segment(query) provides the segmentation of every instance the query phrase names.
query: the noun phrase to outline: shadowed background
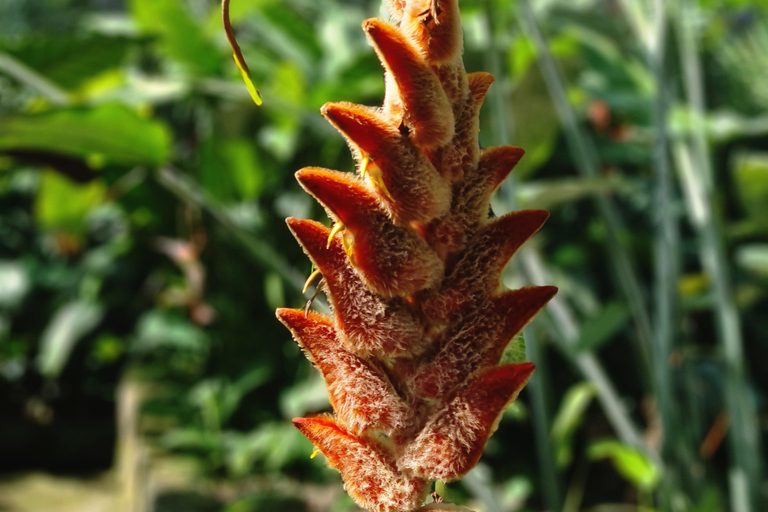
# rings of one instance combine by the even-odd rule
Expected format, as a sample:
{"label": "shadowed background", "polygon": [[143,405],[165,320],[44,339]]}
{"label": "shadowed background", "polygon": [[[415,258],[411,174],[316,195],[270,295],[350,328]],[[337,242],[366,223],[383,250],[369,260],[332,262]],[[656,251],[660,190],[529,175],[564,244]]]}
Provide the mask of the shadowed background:
{"label": "shadowed background", "polygon": [[[353,161],[342,138],[320,117],[319,107],[328,100],[380,104],[384,91],[381,68],[359,25],[365,18],[385,15],[377,0],[232,0],[232,20],[264,105],[254,106],[231,58],[216,2],[208,0],[3,0],[0,4],[0,511],[156,512],[357,511],[322,456],[309,460],[314,447],[290,424],[290,418],[329,410],[323,382],[273,315],[276,306],[302,307],[313,292],[299,293],[311,269],[282,221],[288,216],[326,220],[326,215],[293,179],[293,171],[308,165],[353,171]],[[764,476],[768,339],[768,2],[726,0],[461,0],[467,71],[487,70],[497,76],[481,115],[481,145],[516,144],[527,153],[493,201],[495,215],[522,208],[548,208],[551,220],[515,258],[505,274],[505,285],[555,284],[561,291],[513,347],[538,365],[536,373],[489,443],[480,466],[461,482],[435,486],[444,498],[482,512],[544,511],[761,511],[768,503]]]}

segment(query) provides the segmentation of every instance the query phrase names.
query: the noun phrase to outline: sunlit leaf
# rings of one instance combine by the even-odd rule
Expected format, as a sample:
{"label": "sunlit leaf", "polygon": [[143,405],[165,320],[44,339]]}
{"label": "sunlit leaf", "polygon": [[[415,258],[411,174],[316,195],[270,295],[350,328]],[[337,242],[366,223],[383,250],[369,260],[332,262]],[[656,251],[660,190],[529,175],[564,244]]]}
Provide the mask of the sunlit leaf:
{"label": "sunlit leaf", "polygon": [[105,199],[105,186],[99,179],[86,184],[78,184],[53,171],[47,171],[41,174],[40,188],[35,200],[35,217],[40,226],[45,229],[79,232],[83,230],[85,218],[91,210]]}
{"label": "sunlit leaf", "polygon": [[280,407],[282,412],[285,417],[290,418],[305,415],[309,413],[326,410],[331,407],[328,392],[324,383],[318,372],[311,377],[294,385],[281,394],[280,401]]}
{"label": "sunlit leaf", "polygon": [[654,490],[661,477],[661,471],[647,456],[638,450],[630,447],[615,440],[607,439],[592,443],[588,448],[587,453],[591,460],[610,459],[619,473],[626,479],[638,488],[647,491]]}
{"label": "sunlit leaf", "polygon": [[768,244],[748,244],[738,248],[736,254],[736,261],[740,266],[757,274],[768,277]]}
{"label": "sunlit leaf", "polygon": [[21,262],[10,260],[0,260],[0,308],[9,309],[14,309],[21,303],[26,296],[30,288],[30,277],[27,270]]}
{"label": "sunlit leaf", "polygon": [[502,356],[500,364],[502,365],[509,364],[514,364],[527,362],[525,338],[524,340],[522,333],[512,340],[506,348]]}
{"label": "sunlit leaf", "polygon": [[285,61],[297,63],[306,74],[315,68],[318,60],[322,59],[322,53],[313,24],[300,13],[285,2],[277,2],[266,5],[248,19],[259,35],[260,42],[282,57]]}
{"label": "sunlit leaf", "polygon": [[61,109],[37,115],[15,116],[0,119],[0,153],[4,151],[33,151],[58,154],[102,163],[128,166],[137,165],[157,166],[167,161],[170,153],[170,135],[166,127],[159,122],[143,118],[126,107],[115,105],[104,105],[92,108]]}
{"label": "sunlit leaf", "polygon": [[176,316],[171,313],[155,310],[151,310],[143,315],[139,321],[136,331],[137,337],[132,346],[133,350],[139,352],[150,352],[160,349],[169,349],[184,350],[194,352],[200,352],[206,349],[208,341],[208,336],[206,332],[196,327],[184,318]]}
{"label": "sunlit leaf", "polygon": [[552,425],[551,438],[555,453],[556,464],[561,468],[567,467],[572,459],[572,442],[574,434],[583,421],[585,413],[596,392],[594,386],[590,383],[581,382],[570,387],[563,398],[559,409]]}
{"label": "sunlit leaf", "polygon": [[103,316],[103,309],[101,305],[88,301],[75,301],[66,304],[55,313],[41,336],[39,353],[37,360],[37,367],[41,374],[51,378],[57,377],[61,372],[66,364],[77,342],[90,332],[101,320]]}
{"label": "sunlit leaf", "polygon": [[[531,174],[551,157],[555,147],[556,140],[560,132],[560,123],[553,107],[543,78],[537,66],[531,66],[515,87],[506,103],[511,112],[505,112],[489,111],[486,120],[492,122],[483,126],[483,130],[480,135],[482,142],[486,132],[485,126],[496,130],[496,126],[493,122],[492,117],[509,115],[514,125],[526,128],[515,132],[515,145],[525,148],[526,153],[524,158],[516,165],[514,173],[517,177],[524,177]],[[486,145],[498,144],[496,142],[490,142]]]}
{"label": "sunlit leaf", "polygon": [[735,157],[734,172],[739,197],[742,205],[750,220],[764,229],[768,228],[768,179],[768,152],[744,152]]}

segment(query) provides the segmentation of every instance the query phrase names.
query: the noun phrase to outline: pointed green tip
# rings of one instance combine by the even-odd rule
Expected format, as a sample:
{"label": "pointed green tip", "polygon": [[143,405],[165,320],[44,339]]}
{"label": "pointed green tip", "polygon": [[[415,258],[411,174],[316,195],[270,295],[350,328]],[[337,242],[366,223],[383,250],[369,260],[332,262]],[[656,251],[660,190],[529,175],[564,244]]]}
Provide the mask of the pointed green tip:
{"label": "pointed green tip", "polygon": [[238,58],[236,54],[233,57],[240,71],[243,81],[244,81],[249,92],[256,105],[262,105],[263,102],[259,90],[255,86],[252,80],[248,71],[242,64]]}

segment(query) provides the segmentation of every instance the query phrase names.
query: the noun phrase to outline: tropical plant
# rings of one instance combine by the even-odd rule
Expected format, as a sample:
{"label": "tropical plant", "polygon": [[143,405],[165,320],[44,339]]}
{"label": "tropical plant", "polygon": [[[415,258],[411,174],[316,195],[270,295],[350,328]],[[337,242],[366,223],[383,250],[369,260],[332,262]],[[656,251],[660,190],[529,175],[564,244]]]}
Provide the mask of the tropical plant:
{"label": "tropical plant", "polygon": [[[394,23],[371,18],[362,24],[385,69],[387,89],[381,109],[342,102],[326,104],[320,111],[345,136],[358,163],[358,175],[310,167],[297,172],[298,182],[323,205],[336,223],[332,230],[315,221],[288,218],[288,225],[323,278],[333,314],[327,317],[308,309],[279,309],[277,314],[324,377],[335,414],[292,420],[341,474],[347,491],[360,506],[374,512],[408,512],[422,507],[432,480],[458,480],[476,465],[505,408],[513,401],[534,371],[533,363],[499,364],[510,341],[557,291],[548,286],[506,290],[501,284],[501,273],[514,252],[541,227],[549,213],[542,210],[525,210],[489,219],[490,196],[523,155],[522,149],[510,145],[480,151],[478,141],[479,111],[494,76],[483,72],[466,74],[461,57],[462,37],[458,0],[393,0],[388,3]],[[455,506],[431,505],[424,510],[458,510]]]}

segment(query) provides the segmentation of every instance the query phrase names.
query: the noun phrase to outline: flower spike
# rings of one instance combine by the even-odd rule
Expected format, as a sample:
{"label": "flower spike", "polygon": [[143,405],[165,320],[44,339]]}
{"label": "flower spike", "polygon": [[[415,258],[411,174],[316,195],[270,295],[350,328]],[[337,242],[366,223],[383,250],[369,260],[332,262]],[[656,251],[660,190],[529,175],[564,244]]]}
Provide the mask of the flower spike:
{"label": "flower spike", "polygon": [[359,506],[373,512],[471,512],[464,508],[440,502],[425,504],[431,481],[459,479],[476,465],[503,412],[535,371],[532,363],[499,366],[503,353],[513,337],[547,304],[557,289],[540,285],[510,291],[501,284],[502,269],[522,244],[542,226],[549,213],[538,210],[517,211],[489,220],[490,196],[523,156],[523,150],[512,145],[481,150],[478,140],[479,112],[494,77],[484,72],[466,74],[461,58],[462,44],[458,0],[387,0],[392,20],[367,19],[362,26],[385,70],[386,93],[380,108],[341,102],[324,104],[320,113],[345,137],[358,163],[358,174],[310,167],[298,171],[297,180],[325,209],[334,223],[332,229],[312,220],[287,219],[288,226],[316,269],[310,279],[322,274],[322,287],[331,307],[330,317],[308,310],[280,309],[277,314],[327,383],[333,415],[294,419],[294,425],[308,438],[330,466],[338,470],[348,493]]}

